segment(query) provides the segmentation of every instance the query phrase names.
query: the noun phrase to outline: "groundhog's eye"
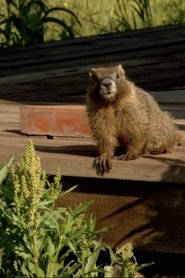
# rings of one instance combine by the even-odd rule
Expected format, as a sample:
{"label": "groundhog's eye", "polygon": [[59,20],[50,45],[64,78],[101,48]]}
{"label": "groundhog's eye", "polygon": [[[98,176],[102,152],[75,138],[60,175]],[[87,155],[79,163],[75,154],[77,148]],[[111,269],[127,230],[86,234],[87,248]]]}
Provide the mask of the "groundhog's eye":
{"label": "groundhog's eye", "polygon": [[94,81],[99,82],[99,80],[96,74],[92,74],[92,76],[91,76]]}

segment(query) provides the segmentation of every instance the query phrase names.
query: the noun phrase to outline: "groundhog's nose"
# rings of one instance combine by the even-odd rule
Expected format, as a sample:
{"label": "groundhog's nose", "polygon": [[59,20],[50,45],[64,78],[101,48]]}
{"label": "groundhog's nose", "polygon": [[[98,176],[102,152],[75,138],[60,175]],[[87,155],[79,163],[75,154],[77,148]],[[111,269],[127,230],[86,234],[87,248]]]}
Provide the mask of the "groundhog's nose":
{"label": "groundhog's nose", "polygon": [[109,79],[105,79],[104,81],[103,79],[102,85],[107,88],[112,85],[112,81]]}

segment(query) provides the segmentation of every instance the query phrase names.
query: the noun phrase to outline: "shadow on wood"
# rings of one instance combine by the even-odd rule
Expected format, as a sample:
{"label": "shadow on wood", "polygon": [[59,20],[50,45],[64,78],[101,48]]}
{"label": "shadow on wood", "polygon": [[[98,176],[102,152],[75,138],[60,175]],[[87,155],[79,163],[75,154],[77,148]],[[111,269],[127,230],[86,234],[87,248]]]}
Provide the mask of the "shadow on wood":
{"label": "shadow on wood", "polygon": [[112,229],[103,235],[104,241],[114,247],[128,241],[133,241],[134,245],[138,250],[157,251],[173,253],[185,253],[185,241],[184,237],[185,231],[185,213],[184,209],[185,203],[185,189],[181,186],[171,184],[157,183],[144,183],[128,181],[103,180],[77,179],[71,179],[65,176],[63,179],[64,189],[72,185],[78,184],[77,190],[63,197],[58,201],[58,205],[62,206],[68,205],[72,205],[89,200],[94,200],[94,205],[89,209],[89,213],[93,213],[97,220],[97,227],[108,226],[113,225]]}

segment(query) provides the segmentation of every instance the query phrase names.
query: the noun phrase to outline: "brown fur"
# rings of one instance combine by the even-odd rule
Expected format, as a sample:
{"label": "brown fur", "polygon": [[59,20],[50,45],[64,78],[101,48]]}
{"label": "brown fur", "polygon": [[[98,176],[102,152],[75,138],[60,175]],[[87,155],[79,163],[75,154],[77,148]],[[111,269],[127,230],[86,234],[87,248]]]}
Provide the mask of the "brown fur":
{"label": "brown fur", "polygon": [[97,146],[99,151],[99,157],[95,159],[95,164],[101,174],[107,171],[111,168],[111,158],[113,158],[116,148],[121,147],[124,153],[118,158],[126,160],[134,159],[144,154],[161,154],[169,152],[172,150],[177,140],[177,131],[172,118],[167,112],[162,111],[157,103],[151,95],[140,88],[126,78],[125,73],[121,65],[120,66],[101,68],[91,69],[89,73],[92,78],[92,83],[89,84],[87,95],[87,109],[89,121],[93,135],[97,142]]}

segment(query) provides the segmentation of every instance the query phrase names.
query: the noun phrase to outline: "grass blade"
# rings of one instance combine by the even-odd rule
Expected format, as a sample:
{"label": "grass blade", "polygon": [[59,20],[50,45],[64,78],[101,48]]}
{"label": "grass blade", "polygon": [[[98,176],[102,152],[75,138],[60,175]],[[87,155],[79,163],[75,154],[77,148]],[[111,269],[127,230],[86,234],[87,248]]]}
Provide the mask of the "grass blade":
{"label": "grass blade", "polygon": [[6,177],[8,173],[11,166],[15,159],[15,156],[13,156],[7,163],[4,167],[3,165],[3,167],[0,171],[0,183],[1,185],[3,181]]}

